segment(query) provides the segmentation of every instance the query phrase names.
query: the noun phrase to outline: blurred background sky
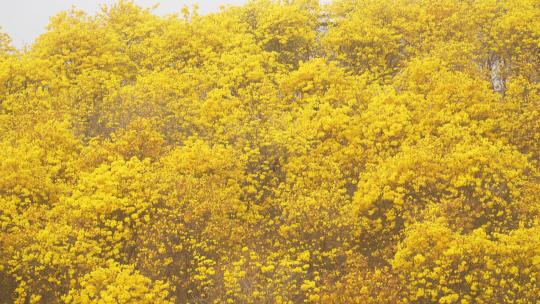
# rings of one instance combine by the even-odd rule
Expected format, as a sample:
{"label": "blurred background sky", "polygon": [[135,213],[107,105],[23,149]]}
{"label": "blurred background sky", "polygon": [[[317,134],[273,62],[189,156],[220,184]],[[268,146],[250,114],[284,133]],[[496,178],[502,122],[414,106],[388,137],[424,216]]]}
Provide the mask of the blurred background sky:
{"label": "blurred background sky", "polygon": [[[73,6],[86,12],[92,14],[99,10],[101,4],[113,4],[118,0],[0,0],[0,26],[3,32],[7,32],[11,37],[15,46],[19,48],[27,44],[31,44],[37,36],[44,32],[50,17],[61,11],[66,10]],[[154,12],[161,15],[179,12],[184,5],[192,6],[196,2],[199,6],[200,15],[219,11],[220,6],[229,4],[234,5],[240,5],[247,2],[247,0],[135,0],[134,2],[143,7],[148,7],[157,3],[161,4]]]}

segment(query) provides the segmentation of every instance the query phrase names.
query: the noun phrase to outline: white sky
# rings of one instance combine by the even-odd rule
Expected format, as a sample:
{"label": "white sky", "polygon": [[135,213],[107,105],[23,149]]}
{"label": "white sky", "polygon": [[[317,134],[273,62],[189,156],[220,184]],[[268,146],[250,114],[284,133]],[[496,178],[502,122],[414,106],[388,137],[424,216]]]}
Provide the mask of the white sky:
{"label": "white sky", "polygon": [[[74,6],[89,13],[94,13],[99,10],[100,4],[111,4],[116,2],[116,0],[0,0],[0,26],[2,30],[10,35],[16,47],[21,47],[27,44],[31,44],[37,36],[43,33],[50,17],[62,11]],[[179,12],[184,5],[192,6],[195,2],[199,4],[199,12],[202,14],[219,11],[220,6],[226,4],[239,5],[247,2],[247,0],[135,0],[134,2],[141,6],[148,7],[159,2],[160,6],[154,13],[161,14],[165,14]]]}

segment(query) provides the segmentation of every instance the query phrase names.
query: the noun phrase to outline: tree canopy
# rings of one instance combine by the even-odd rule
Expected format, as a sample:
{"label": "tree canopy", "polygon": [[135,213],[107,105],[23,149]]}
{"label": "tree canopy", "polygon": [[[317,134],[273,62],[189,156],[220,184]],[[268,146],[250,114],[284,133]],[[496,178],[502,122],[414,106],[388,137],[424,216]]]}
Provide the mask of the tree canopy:
{"label": "tree canopy", "polygon": [[540,292],[540,0],[337,0],[325,5],[316,0],[253,0],[242,6],[223,8],[220,12],[202,16],[188,7],[174,15],[162,16],[123,0],[92,15],[73,9],[52,17],[46,32],[22,51],[14,48],[8,35],[0,33],[0,303],[157,303],[538,303]]}

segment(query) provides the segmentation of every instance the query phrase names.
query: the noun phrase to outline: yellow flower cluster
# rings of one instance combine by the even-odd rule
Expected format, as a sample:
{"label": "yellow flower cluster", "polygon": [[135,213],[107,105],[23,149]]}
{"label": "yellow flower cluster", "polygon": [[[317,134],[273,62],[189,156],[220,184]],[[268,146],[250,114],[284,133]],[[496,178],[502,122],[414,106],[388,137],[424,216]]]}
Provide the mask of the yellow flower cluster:
{"label": "yellow flower cluster", "polygon": [[539,303],[540,295],[540,7],[539,0],[337,0],[330,3],[314,0],[252,0],[243,6],[223,8],[220,12],[203,16],[186,7],[177,15],[159,16],[126,0],[121,0],[92,16],[73,9],[53,17],[47,31],[25,50],[15,50],[6,34],[0,33],[0,303],[284,303]]}

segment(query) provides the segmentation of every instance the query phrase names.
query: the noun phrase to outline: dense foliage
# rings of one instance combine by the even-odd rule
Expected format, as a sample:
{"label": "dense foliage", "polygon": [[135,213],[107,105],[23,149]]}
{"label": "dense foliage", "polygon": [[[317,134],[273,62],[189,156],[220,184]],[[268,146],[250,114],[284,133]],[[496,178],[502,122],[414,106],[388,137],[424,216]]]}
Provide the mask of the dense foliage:
{"label": "dense foliage", "polygon": [[540,0],[343,0],[324,5],[315,0],[256,0],[240,7],[230,7],[204,17],[187,8],[177,15],[161,17],[124,0],[92,16],[73,9],[53,17],[46,32],[25,50],[14,50],[7,35],[0,34],[0,303],[479,303],[539,303],[540,294]]}

